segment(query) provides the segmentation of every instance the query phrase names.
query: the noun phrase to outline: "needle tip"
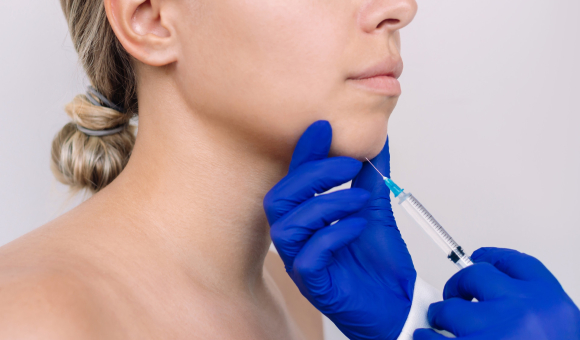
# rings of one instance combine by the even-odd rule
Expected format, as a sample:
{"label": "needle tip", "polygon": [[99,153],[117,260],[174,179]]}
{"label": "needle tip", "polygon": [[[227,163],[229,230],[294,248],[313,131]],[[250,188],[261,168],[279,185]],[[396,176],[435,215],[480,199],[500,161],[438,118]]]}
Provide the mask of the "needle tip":
{"label": "needle tip", "polygon": [[387,179],[386,178],[374,165],[366,156],[365,159],[367,159],[367,160],[376,171],[380,174],[383,179]]}

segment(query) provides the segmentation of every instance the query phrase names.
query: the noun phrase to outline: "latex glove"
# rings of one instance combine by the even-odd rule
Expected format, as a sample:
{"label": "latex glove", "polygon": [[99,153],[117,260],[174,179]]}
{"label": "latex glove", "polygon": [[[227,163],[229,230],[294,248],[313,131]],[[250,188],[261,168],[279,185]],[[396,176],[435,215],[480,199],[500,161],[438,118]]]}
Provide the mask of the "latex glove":
{"label": "latex glove", "polygon": [[[267,193],[264,200],[264,206],[271,229],[272,240],[285,265],[286,270],[301,292],[313,305],[335,323],[344,334],[351,339],[396,339],[401,331],[410,310],[416,274],[410,255],[395,223],[390,203],[389,192],[382,179],[370,165],[348,157],[335,157],[327,158],[332,138],[332,129],[327,121],[317,121],[304,132],[294,151],[288,174]],[[390,175],[388,141],[382,151],[373,161],[386,176]],[[352,188],[314,197],[314,193],[321,193],[353,179]],[[339,219],[336,224],[329,225]]]}
{"label": "latex glove", "polygon": [[[504,340],[528,340],[543,339],[565,340],[580,339],[580,311],[566,294],[557,280],[540,261],[533,257],[514,250],[497,248],[480,248],[472,255],[472,259],[477,263],[458,272],[447,283],[444,290],[444,301],[432,304],[429,309],[428,318],[432,327],[449,331],[460,339],[481,340],[485,339]],[[421,329],[414,332],[414,340],[422,340],[447,339],[431,330]],[[474,296],[480,302],[470,302]]]}

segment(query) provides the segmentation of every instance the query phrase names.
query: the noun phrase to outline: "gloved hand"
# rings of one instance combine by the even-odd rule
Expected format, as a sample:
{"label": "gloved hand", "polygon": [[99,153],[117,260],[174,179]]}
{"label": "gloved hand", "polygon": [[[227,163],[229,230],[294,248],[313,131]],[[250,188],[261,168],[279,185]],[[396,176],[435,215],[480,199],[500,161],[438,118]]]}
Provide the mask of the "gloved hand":
{"label": "gloved hand", "polygon": [[[313,305],[335,323],[344,334],[351,339],[396,339],[404,325],[411,305],[416,274],[411,258],[394,220],[390,202],[389,191],[382,179],[370,165],[348,157],[335,157],[327,158],[332,138],[332,131],[328,121],[316,121],[304,132],[294,151],[288,174],[268,192],[264,199],[264,206],[271,229],[272,240],[285,265],[286,270],[301,292]],[[381,152],[372,162],[388,177],[390,173],[388,141]],[[353,179],[352,188],[321,195],[314,197],[314,193],[321,193]],[[329,225],[339,219],[336,224]]]}
{"label": "gloved hand", "polygon": [[[479,340],[489,339],[500,340],[529,340],[542,339],[565,340],[580,339],[580,311],[566,294],[557,280],[540,261],[533,257],[514,250],[497,248],[480,248],[473,254],[472,259],[476,264],[461,270],[448,281],[444,290],[444,301],[432,304],[428,312],[428,318],[432,327],[449,331],[460,339]],[[414,340],[433,340],[448,339],[431,330],[422,329],[414,331]],[[474,296],[480,302],[470,302]]]}

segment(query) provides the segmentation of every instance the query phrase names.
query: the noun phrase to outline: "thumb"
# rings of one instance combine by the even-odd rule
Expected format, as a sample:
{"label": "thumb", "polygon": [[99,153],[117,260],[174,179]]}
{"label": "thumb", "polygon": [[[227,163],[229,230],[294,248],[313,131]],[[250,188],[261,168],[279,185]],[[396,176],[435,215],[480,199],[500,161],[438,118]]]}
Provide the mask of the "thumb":
{"label": "thumb", "polygon": [[[373,166],[368,162],[364,162],[360,171],[353,179],[351,188],[361,188],[371,192],[371,198],[366,208],[358,214],[371,221],[381,222],[384,224],[391,225],[396,227],[391,205],[390,191],[385,184],[383,179]],[[390,177],[390,162],[389,141],[388,136],[382,150],[376,157],[374,157],[371,161],[374,166],[386,177]]]}
{"label": "thumb", "polygon": [[[379,184],[384,186],[383,179],[375,169],[369,162],[364,162],[361,170],[352,182],[352,187],[362,188],[372,193],[374,187]],[[389,140],[388,136],[382,150],[378,155],[371,160],[372,164],[386,177],[390,178],[390,161]]]}
{"label": "thumb", "polygon": [[521,252],[515,250],[509,249],[489,247],[485,247],[479,249],[473,253],[472,260],[475,262],[487,262],[491,264],[501,271],[515,279],[528,281],[537,280],[544,280],[554,282],[558,282],[551,272],[536,258]]}
{"label": "thumb", "polygon": [[301,165],[307,162],[327,158],[330,149],[332,138],[332,129],[330,123],[324,120],[320,120],[311,124],[305,131],[300,138],[294,150],[289,168],[289,172],[291,172]]}

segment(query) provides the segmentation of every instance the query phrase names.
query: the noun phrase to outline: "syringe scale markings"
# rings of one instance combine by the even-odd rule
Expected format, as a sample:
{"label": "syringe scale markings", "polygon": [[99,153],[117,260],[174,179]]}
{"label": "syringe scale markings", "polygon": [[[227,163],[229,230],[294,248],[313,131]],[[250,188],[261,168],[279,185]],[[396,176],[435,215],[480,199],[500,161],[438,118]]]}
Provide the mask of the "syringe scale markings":
{"label": "syringe scale markings", "polygon": [[410,201],[410,204],[417,208],[420,213],[433,227],[449,245],[457,247],[458,245],[451,237],[451,236],[447,234],[443,228],[427,210],[413,197],[409,197]]}
{"label": "syringe scale markings", "polygon": [[411,193],[407,193],[399,187],[390,179],[382,175],[378,169],[367,159],[369,162],[382,177],[386,185],[390,190],[394,196],[399,198],[399,204],[422,228],[441,249],[446,253],[448,258],[460,268],[464,268],[473,264],[470,258],[465,254],[463,250],[417,199]]}

